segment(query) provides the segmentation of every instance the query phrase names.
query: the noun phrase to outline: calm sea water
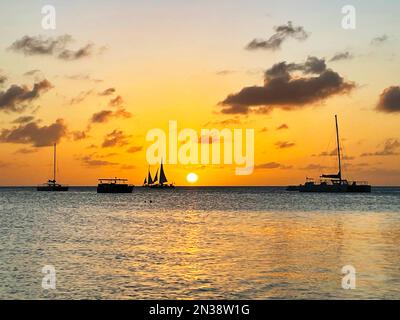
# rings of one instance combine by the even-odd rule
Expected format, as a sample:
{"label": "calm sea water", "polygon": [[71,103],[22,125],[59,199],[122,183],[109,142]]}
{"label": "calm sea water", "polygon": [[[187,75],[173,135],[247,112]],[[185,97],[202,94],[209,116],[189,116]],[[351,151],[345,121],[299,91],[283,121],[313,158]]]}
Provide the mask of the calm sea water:
{"label": "calm sea water", "polygon": [[[339,298],[350,299],[400,299],[400,188],[377,188],[370,194],[302,194],[285,191],[281,188],[178,188],[174,190],[146,190],[138,187],[133,194],[117,195],[97,194],[94,188],[73,188],[67,193],[41,193],[28,188],[1,188],[0,193],[0,298],[35,299],[218,299],[335,299]],[[346,265],[355,266],[357,273],[356,290],[343,290],[341,268]],[[56,290],[42,290],[43,265],[53,265],[56,269]]]}

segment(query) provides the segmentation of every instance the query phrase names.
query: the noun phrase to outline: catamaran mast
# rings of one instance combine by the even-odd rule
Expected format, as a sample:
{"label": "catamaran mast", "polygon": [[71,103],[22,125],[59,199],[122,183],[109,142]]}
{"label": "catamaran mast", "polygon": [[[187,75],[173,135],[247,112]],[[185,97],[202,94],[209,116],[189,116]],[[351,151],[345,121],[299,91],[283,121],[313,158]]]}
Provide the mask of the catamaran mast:
{"label": "catamaran mast", "polygon": [[339,130],[338,124],[337,115],[335,115],[336,131],[337,141],[338,159],[339,173],[338,173],[340,181],[341,183],[342,179],[341,160],[340,147]]}
{"label": "catamaran mast", "polygon": [[55,183],[56,179],[56,143],[54,143],[54,150],[53,165],[53,180]]}

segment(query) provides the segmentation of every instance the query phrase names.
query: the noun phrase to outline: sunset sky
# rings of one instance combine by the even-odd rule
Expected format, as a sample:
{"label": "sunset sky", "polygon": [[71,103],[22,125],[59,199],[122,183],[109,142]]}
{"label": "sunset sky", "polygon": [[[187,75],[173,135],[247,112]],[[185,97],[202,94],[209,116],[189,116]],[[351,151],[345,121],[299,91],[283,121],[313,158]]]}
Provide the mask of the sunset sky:
{"label": "sunset sky", "polygon": [[[334,115],[338,114],[344,158],[344,174],[348,179],[367,180],[374,185],[400,185],[400,56],[400,22],[398,18],[400,1],[300,1],[241,0],[197,1],[170,0],[138,1],[118,0],[56,1],[21,0],[0,2],[0,185],[37,185],[52,177],[52,142],[58,142],[58,181],[70,185],[95,185],[98,178],[123,177],[140,186],[147,172],[146,151],[146,133],[153,128],[168,129],[168,120],[177,120],[179,129],[192,128],[199,132],[203,128],[249,128],[255,130],[255,170],[251,176],[235,176],[235,166],[165,165],[167,177],[178,185],[187,185],[186,175],[193,171],[200,177],[196,185],[284,185],[302,183],[306,177],[317,177],[323,173],[336,173],[336,159],[331,154],[335,147]],[[342,7],[347,4],[355,5],[357,23],[355,31],[342,29]],[[43,30],[41,8],[50,3],[56,8],[56,30]]]}

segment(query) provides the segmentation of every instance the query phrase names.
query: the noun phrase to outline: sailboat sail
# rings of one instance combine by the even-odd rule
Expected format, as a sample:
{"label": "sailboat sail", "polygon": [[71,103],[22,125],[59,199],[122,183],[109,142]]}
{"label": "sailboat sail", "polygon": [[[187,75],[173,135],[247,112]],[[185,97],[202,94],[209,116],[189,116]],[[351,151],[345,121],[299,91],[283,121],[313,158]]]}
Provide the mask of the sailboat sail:
{"label": "sailboat sail", "polygon": [[150,169],[149,168],[148,177],[148,183],[149,185],[153,184],[153,181],[151,175]]}
{"label": "sailboat sail", "polygon": [[143,184],[146,185],[147,183],[147,177],[146,179],[145,177],[144,182]]}
{"label": "sailboat sail", "polygon": [[158,180],[158,168],[153,182],[156,183]]}
{"label": "sailboat sail", "polygon": [[165,174],[162,162],[161,161],[160,172],[160,177],[159,182],[160,184],[164,184],[164,183],[168,182],[168,181]]}

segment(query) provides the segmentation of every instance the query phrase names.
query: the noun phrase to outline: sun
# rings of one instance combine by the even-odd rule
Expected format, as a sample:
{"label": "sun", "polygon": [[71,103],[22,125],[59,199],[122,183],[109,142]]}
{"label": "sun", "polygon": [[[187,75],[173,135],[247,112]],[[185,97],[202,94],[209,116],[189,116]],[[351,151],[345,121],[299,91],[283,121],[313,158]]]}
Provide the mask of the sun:
{"label": "sun", "polygon": [[186,176],[186,180],[190,183],[193,184],[197,182],[198,180],[198,175],[195,173],[190,173]]}

